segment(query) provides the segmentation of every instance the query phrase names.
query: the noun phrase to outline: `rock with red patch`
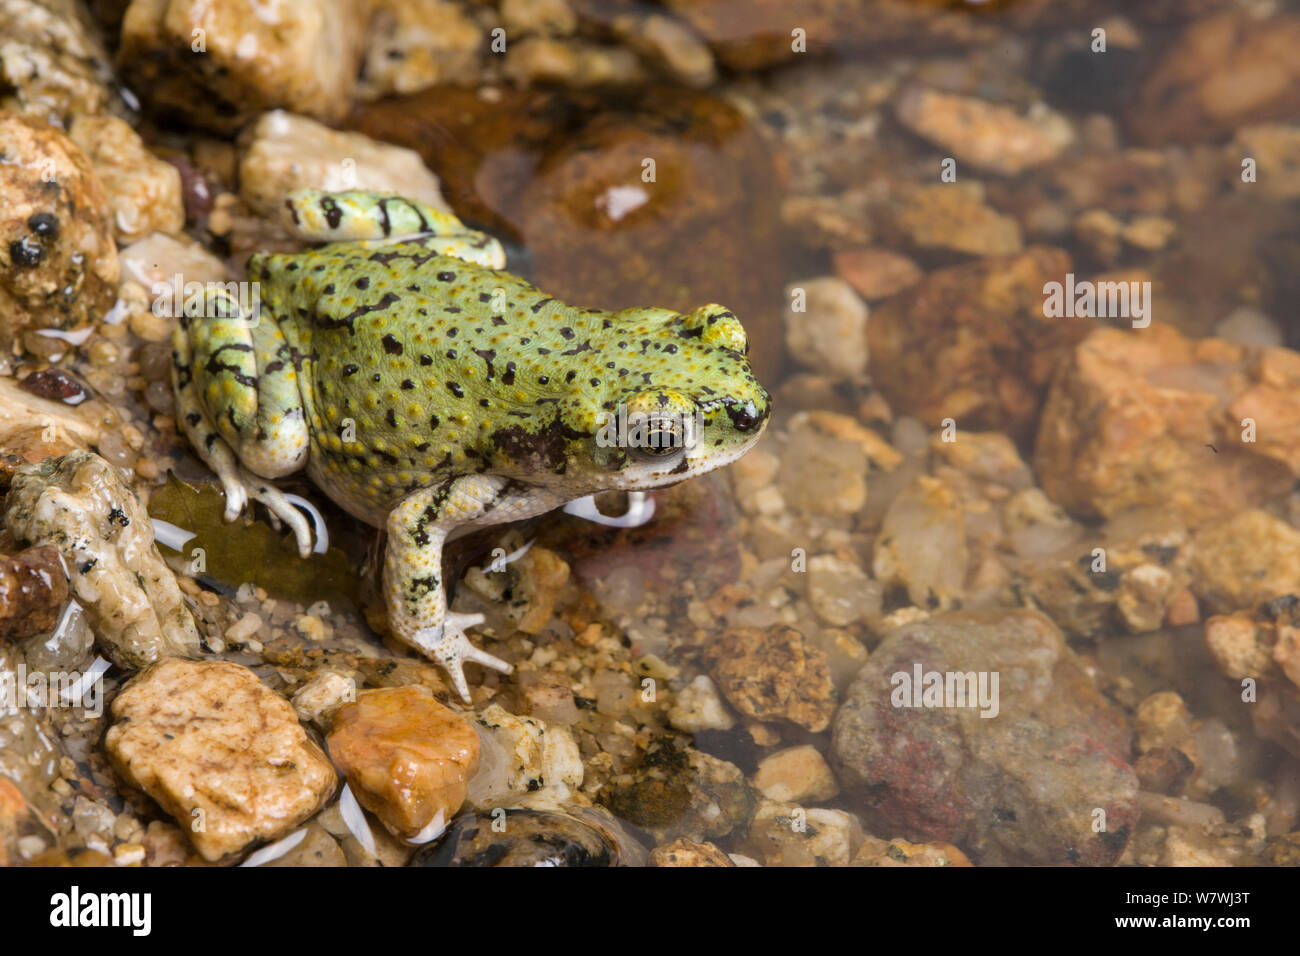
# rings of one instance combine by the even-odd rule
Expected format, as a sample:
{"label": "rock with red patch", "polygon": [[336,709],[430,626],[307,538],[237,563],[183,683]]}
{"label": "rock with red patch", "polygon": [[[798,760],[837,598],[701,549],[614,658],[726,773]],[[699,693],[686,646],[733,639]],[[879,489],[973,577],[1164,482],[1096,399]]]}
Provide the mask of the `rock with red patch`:
{"label": "rock with red patch", "polygon": [[[953,842],[980,864],[1113,864],[1121,855],[1138,819],[1137,778],[1129,764],[1130,732],[1122,716],[1102,698],[1052,622],[1035,611],[950,612],[898,629],[879,645],[850,688],[834,722],[832,750],[841,781],[870,832],[889,832],[917,842]],[[913,678],[918,664],[922,673],[989,675],[986,687],[992,691],[992,673],[998,674],[995,717],[990,708],[958,705],[954,695],[937,706],[916,706],[898,674]],[[1104,812],[1104,829],[1093,828]]]}

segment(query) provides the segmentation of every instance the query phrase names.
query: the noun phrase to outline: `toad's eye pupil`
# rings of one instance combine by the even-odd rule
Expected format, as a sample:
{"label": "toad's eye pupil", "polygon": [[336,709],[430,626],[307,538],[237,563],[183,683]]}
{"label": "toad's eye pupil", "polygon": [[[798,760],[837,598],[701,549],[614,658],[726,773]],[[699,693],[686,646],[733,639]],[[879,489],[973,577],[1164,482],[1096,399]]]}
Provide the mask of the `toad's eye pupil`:
{"label": "toad's eye pupil", "polygon": [[676,431],[669,424],[663,423],[652,426],[648,433],[643,447],[646,452],[655,455],[663,455],[671,453],[679,447],[681,443]]}

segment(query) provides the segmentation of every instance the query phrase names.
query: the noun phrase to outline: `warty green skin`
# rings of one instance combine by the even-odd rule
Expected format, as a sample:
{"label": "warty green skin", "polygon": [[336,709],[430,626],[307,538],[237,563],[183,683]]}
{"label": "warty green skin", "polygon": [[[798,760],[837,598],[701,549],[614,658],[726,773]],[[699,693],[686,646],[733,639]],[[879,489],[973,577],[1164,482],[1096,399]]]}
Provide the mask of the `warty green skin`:
{"label": "warty green skin", "polygon": [[[244,318],[228,295],[210,294],[202,317],[181,317],[174,340],[178,414],[190,440],[227,488],[227,518],[237,515],[251,495],[292,526],[304,552],[311,547],[305,520],[268,481],[305,467],[314,483],[344,509],[390,534],[385,573],[390,622],[397,635],[445,666],[463,697],[469,697],[461,666],[468,659],[505,670],[509,665],[472,647],[462,630],[481,618],[447,612],[440,568],[442,543],[467,529],[525,518],[602,490],[652,490],[734,462],[756,442],[770,414],[770,399],[749,368],[744,330],[732,312],[714,304],[686,313],[648,307],[612,312],[569,307],[504,271],[500,245],[446,214],[393,196],[301,192],[287,202],[291,227],[302,239],[339,241],[295,255],[253,256],[247,273],[260,289],[260,316]],[[693,445],[656,450],[609,443],[602,427],[620,408],[697,421]]]}

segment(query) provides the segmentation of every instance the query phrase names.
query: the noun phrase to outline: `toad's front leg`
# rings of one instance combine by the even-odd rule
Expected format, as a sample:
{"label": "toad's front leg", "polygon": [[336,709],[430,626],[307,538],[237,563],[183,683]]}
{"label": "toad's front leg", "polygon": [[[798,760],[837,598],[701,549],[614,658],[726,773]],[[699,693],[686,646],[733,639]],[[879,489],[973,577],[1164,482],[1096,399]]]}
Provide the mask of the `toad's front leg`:
{"label": "toad's front leg", "polygon": [[304,517],[268,479],[296,472],[307,461],[309,440],[292,352],[281,329],[270,316],[243,315],[239,302],[224,288],[208,286],[200,315],[181,314],[173,335],[173,381],[179,422],[197,453],[217,474],[226,492],[226,521],[234,521],[252,496],[293,529],[300,553],[305,559],[313,549],[310,528]]}
{"label": "toad's front leg", "polygon": [[443,545],[449,533],[460,526],[508,522],[556,505],[552,502],[539,502],[520,494],[508,479],[485,475],[468,475],[418,490],[401,501],[389,515],[387,524],[388,540],[385,561],[385,593],[391,628],[400,639],[422,651],[446,670],[460,696],[468,703],[470,696],[462,665],[471,660],[507,674],[511,665],[471,645],[464,629],[483,622],[483,616],[459,614],[447,610],[441,564]]}

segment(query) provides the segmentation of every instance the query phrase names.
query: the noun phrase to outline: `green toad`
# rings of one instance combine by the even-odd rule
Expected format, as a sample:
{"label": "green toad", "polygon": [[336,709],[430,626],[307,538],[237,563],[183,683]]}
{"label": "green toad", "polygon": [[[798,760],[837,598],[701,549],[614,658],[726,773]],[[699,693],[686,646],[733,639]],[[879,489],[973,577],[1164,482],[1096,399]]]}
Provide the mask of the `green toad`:
{"label": "green toad", "polygon": [[[254,255],[248,277],[259,284],[260,315],[245,318],[229,291],[210,288],[201,317],[181,317],[174,338],[174,384],[183,430],[224,485],[230,521],[254,498],[293,528],[304,556],[312,547],[309,523],[269,481],[304,468],[315,484],[348,512],[389,533],[384,576],[390,623],[396,635],[444,667],[467,701],[466,660],[507,672],[510,665],[474,647],[463,632],[483,618],[447,610],[440,558],[445,541],[466,529],[527,518],[600,491],[652,489],[675,483],[735,461],[756,442],[769,416],[770,398],[749,369],[745,331],[732,312],[713,304],[685,313],[645,307],[610,313],[566,306],[505,271],[501,245],[439,210],[389,195],[300,191],[287,200],[290,228],[299,238],[330,243],[296,255]],[[602,426],[621,410],[627,418],[650,423],[654,441],[602,441]]]}

